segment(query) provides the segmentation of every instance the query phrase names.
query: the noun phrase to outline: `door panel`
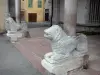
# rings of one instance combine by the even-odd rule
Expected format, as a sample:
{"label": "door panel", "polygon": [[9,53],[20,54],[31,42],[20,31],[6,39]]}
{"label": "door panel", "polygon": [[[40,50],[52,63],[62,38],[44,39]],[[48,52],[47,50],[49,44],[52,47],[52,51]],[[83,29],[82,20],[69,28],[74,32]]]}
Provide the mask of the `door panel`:
{"label": "door panel", "polygon": [[29,22],[37,22],[37,13],[29,13],[28,16]]}

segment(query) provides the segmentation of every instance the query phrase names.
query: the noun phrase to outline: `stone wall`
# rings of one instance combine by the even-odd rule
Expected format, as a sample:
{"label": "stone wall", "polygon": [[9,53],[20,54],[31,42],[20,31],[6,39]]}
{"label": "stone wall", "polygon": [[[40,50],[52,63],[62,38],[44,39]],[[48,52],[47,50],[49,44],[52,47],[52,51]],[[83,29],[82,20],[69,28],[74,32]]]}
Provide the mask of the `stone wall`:
{"label": "stone wall", "polygon": [[9,0],[9,11],[11,15],[11,17],[15,17],[15,0]]}
{"label": "stone wall", "polygon": [[1,33],[4,29],[4,17],[5,19],[4,14],[6,11],[6,6],[7,8],[6,4],[7,6],[6,1],[8,0],[0,0],[0,11],[1,9],[0,14],[0,31]]}
{"label": "stone wall", "polygon": [[[78,0],[78,4],[77,15],[77,23],[82,24],[86,24],[87,14],[88,9],[87,8],[87,0]],[[60,0],[60,3],[60,4],[57,3],[59,0],[54,0],[54,10],[52,11],[54,11],[53,15],[54,13],[53,18],[54,23],[57,23],[57,21],[60,21],[64,22],[64,0]],[[60,20],[59,20],[58,16],[60,16]],[[59,10],[60,9],[60,13],[58,12]],[[59,5],[60,7],[59,9],[58,7]],[[58,5],[57,6],[57,4],[58,4]]]}
{"label": "stone wall", "polygon": [[57,24],[58,20],[57,16],[58,18],[58,14],[57,10],[58,12],[57,1],[59,0],[53,0],[53,4],[54,2],[53,7],[54,7],[53,10],[53,23],[56,24]]}
{"label": "stone wall", "polygon": [[87,8],[88,1],[87,3],[88,0],[78,0],[78,4],[77,15],[77,23],[82,24],[86,24],[87,17],[88,13],[87,15],[88,9],[87,10],[88,6]]}
{"label": "stone wall", "polygon": [[60,21],[62,21],[63,23],[64,19],[64,0],[60,0]]}

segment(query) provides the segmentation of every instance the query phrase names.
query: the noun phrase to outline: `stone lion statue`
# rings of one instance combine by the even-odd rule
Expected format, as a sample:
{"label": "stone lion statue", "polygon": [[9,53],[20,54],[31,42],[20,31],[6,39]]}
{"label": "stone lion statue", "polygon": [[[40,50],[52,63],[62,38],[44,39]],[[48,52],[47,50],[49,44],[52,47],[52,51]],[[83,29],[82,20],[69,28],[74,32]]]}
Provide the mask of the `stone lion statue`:
{"label": "stone lion statue", "polygon": [[48,53],[45,55],[45,60],[46,58],[48,62],[49,61],[51,63],[57,63],[58,61],[62,61],[64,59],[68,58],[71,54],[73,50],[75,50],[77,43],[77,41],[75,37],[71,37],[66,34],[62,29],[60,29],[62,28],[57,25],[53,25],[53,26],[43,31],[45,32],[44,37],[49,38],[47,39],[51,40],[51,42],[52,52]]}
{"label": "stone lion statue", "polygon": [[[54,64],[62,62],[65,60],[70,58],[73,57],[81,55],[83,52],[83,56],[86,51],[87,53],[87,49],[84,49],[84,46],[88,47],[87,46],[87,43],[86,45],[83,43],[79,44],[80,40],[78,39],[81,37],[83,37],[83,35],[81,36],[75,37],[77,36],[68,36],[62,29],[62,28],[57,25],[54,25],[49,28],[44,30],[44,37],[45,37],[50,40],[51,40],[51,42],[52,52],[46,54],[44,57],[48,62]],[[82,48],[79,46],[83,46]],[[85,40],[84,41],[85,43]]]}
{"label": "stone lion statue", "polygon": [[5,29],[8,31],[16,32],[21,28],[20,24],[16,23],[10,16],[11,15],[6,13],[5,16]]}
{"label": "stone lion statue", "polygon": [[6,34],[10,39],[13,43],[17,41],[19,39],[24,37],[29,38],[30,38],[30,35],[28,31],[27,23],[25,21],[21,21],[21,23],[18,23],[13,20],[14,19],[10,17],[10,14],[6,13],[5,16],[5,28],[7,32],[7,34]]}
{"label": "stone lion statue", "polygon": [[11,15],[6,13],[5,16],[5,29],[8,31],[16,32],[22,30],[22,31],[26,31],[27,33],[28,29],[27,25],[25,21],[20,22],[22,23],[17,23],[13,20],[14,19],[9,16]]}

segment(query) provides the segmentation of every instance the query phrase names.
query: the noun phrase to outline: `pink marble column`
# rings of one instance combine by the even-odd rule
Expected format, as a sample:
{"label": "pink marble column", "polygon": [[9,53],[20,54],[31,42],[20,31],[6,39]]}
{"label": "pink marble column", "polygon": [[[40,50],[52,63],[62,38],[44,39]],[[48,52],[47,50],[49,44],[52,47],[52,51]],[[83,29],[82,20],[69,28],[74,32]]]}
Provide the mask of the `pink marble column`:
{"label": "pink marble column", "polygon": [[21,5],[21,0],[15,0],[15,9],[16,21],[18,23],[20,23],[20,17]]}
{"label": "pink marble column", "polygon": [[77,35],[76,34],[76,29],[77,15],[77,0],[65,0],[65,3],[64,8],[65,6],[64,11],[64,29],[67,34],[71,36]]}

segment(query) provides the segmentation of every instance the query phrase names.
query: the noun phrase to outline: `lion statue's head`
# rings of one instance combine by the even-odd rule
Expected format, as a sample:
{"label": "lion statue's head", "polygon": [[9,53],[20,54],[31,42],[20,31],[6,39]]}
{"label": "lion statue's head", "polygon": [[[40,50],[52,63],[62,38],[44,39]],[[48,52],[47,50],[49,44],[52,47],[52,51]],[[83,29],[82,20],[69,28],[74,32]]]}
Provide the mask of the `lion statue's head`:
{"label": "lion statue's head", "polygon": [[5,19],[5,28],[8,32],[8,29],[10,31],[14,31],[15,32],[19,30],[21,26],[19,26],[21,25],[17,23],[12,19],[14,18],[8,17]]}
{"label": "lion statue's head", "polygon": [[5,13],[5,26],[7,24],[8,25],[12,23],[13,22],[15,21],[11,18],[11,17],[9,13]]}
{"label": "lion statue's head", "polygon": [[63,31],[61,27],[57,25],[54,25],[49,28],[44,30],[44,37],[45,37],[51,40],[52,41],[57,41],[61,39],[63,37],[68,35]]}

